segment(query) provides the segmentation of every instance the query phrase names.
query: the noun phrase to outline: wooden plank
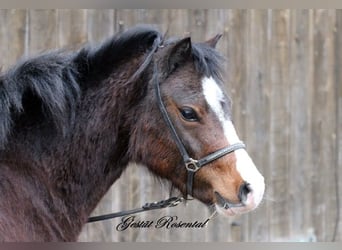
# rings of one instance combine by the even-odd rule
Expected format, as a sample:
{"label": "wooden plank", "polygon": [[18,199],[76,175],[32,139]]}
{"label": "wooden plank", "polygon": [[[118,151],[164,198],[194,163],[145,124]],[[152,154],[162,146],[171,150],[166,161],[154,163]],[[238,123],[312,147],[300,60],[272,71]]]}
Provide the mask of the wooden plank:
{"label": "wooden plank", "polygon": [[191,33],[190,32],[188,28],[188,11],[183,9],[170,9],[169,11],[168,9],[167,22],[167,26],[168,35],[172,37],[174,36],[177,37],[183,37],[187,36]]}
{"label": "wooden plank", "polygon": [[25,43],[27,36],[27,28],[26,24],[27,12],[26,10],[0,10],[0,55],[1,53],[0,62],[0,70],[2,66],[4,70],[14,63],[25,54]]}
{"label": "wooden plank", "polygon": [[1,9],[0,12],[0,45],[1,43],[0,50],[0,55],[1,53],[0,62],[0,72],[4,70],[5,70],[8,65],[7,62],[9,57],[10,47],[9,49],[8,32],[8,22],[9,10],[5,10]]}
{"label": "wooden plank", "polygon": [[268,39],[267,35],[268,27],[268,15],[266,10],[249,10],[247,14],[247,20],[248,26],[246,40],[246,49],[245,53],[246,61],[246,114],[244,123],[246,128],[243,139],[248,147],[248,152],[259,170],[265,176],[266,188],[265,200],[256,211],[246,216],[248,221],[247,228],[248,241],[267,241],[269,236],[269,217],[268,215],[270,206],[268,198],[268,194],[270,186],[270,181],[267,177],[272,170],[268,168],[269,164],[269,159],[268,154],[270,146],[268,133],[270,129],[270,98],[269,91],[271,86],[268,77],[269,66]]}
{"label": "wooden plank", "polygon": [[108,38],[115,33],[115,10],[87,10],[87,27],[88,41],[95,41],[100,42]]}
{"label": "wooden plank", "polygon": [[342,177],[342,131],[342,80],[342,71],[340,70],[342,66],[342,10],[336,10],[336,19],[335,42],[335,82],[336,104],[336,146],[335,150],[336,154],[335,173],[335,177],[334,179],[337,184],[335,191],[336,201],[336,208],[335,219],[333,220],[334,230],[331,240],[340,241],[342,240],[342,206],[341,202],[342,190],[342,183],[341,185]]}
{"label": "wooden plank", "polygon": [[[218,34],[223,34],[226,32],[226,28],[229,24],[229,18],[228,11],[223,9],[209,9],[207,13],[207,17],[206,22],[207,22],[205,31],[205,35],[204,39],[207,40],[213,37]],[[224,45],[223,45],[222,41],[219,41],[216,48],[217,48],[220,52],[222,47],[222,50]]]}
{"label": "wooden plank", "polygon": [[291,12],[291,32],[290,77],[291,79],[289,92],[291,116],[290,124],[290,128],[289,167],[289,189],[290,224],[290,232],[292,236],[301,235],[304,237],[308,230],[313,227],[310,215],[312,209],[310,206],[310,193],[303,191],[311,188],[310,178],[311,166],[310,146],[306,143],[310,140],[311,134],[311,126],[310,119],[311,105],[310,92],[306,90],[311,88],[313,68],[312,62],[313,54],[312,37],[310,17],[311,10],[297,10]]}
{"label": "wooden plank", "polygon": [[313,175],[312,182],[312,205],[314,208],[312,218],[314,225],[315,232],[319,240],[326,241],[331,239],[332,227],[333,224],[329,215],[335,208],[336,203],[331,195],[326,195],[334,193],[334,175],[335,153],[335,144],[334,133],[336,130],[336,118],[335,95],[333,86],[334,80],[334,46],[333,35],[335,15],[333,11],[323,10],[316,10],[314,18],[315,29],[314,36],[314,71],[312,95],[312,125],[311,152],[313,159],[312,165],[313,165],[312,171]]}
{"label": "wooden plank", "polygon": [[270,136],[269,167],[272,169],[269,177],[271,185],[269,191],[275,200],[272,206],[270,213],[272,220],[270,223],[270,237],[274,239],[281,238],[289,235],[289,227],[288,223],[289,219],[288,188],[289,175],[288,171],[289,167],[288,160],[289,143],[288,139],[289,133],[289,101],[288,97],[289,81],[289,10],[274,10],[272,12],[270,41],[268,45],[269,47],[270,59],[270,82],[271,86],[270,93]]}
{"label": "wooden plank", "polygon": [[245,122],[246,108],[246,92],[245,94],[246,86],[246,60],[245,56],[246,44],[246,32],[247,27],[246,18],[246,11],[240,10],[229,10],[228,12],[229,24],[225,28],[225,34],[221,41],[225,46],[223,50],[227,58],[226,69],[225,68],[227,82],[226,84],[228,93],[231,97],[233,103],[232,118],[238,133],[240,136],[246,134]]}
{"label": "wooden plank", "polygon": [[87,14],[86,10],[57,10],[58,40],[58,46],[61,47],[76,48],[87,41]]}
{"label": "wooden plank", "polygon": [[117,30],[125,30],[131,27],[134,27],[140,25],[148,25],[155,28],[160,30],[162,32],[166,32],[168,24],[163,20],[168,20],[168,10],[149,10],[137,9],[135,10],[123,10],[117,11],[116,20],[117,26],[118,24]]}
{"label": "wooden plank", "polygon": [[29,10],[29,15],[28,19],[29,25],[28,51],[28,55],[34,55],[40,52],[46,51],[50,49],[54,49],[58,47],[57,40],[57,10]]}
{"label": "wooden plank", "polygon": [[206,39],[205,34],[206,36],[205,32],[207,29],[207,19],[208,11],[210,10],[203,10],[195,9],[193,10],[188,10],[188,12],[187,19],[188,17],[187,26],[188,24],[187,29],[190,33],[192,40],[195,41],[200,42],[198,41],[203,41]]}

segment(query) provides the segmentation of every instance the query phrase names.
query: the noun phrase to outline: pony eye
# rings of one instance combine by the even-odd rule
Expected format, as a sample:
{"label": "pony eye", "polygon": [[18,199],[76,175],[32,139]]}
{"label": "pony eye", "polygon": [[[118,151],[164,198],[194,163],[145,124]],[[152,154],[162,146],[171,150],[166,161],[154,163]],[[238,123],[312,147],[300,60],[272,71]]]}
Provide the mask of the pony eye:
{"label": "pony eye", "polygon": [[180,112],[183,118],[188,121],[193,122],[198,121],[199,119],[195,110],[189,107],[182,107],[180,110]]}

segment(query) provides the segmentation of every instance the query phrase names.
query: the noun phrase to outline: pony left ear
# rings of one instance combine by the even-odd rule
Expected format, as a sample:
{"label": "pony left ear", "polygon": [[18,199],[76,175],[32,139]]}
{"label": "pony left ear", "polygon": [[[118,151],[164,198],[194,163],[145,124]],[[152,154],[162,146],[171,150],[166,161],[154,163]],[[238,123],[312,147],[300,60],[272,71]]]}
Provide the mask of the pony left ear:
{"label": "pony left ear", "polygon": [[169,52],[168,63],[169,72],[171,72],[176,68],[187,60],[191,54],[191,38],[187,37],[175,43]]}
{"label": "pony left ear", "polygon": [[216,36],[206,41],[205,43],[209,45],[210,47],[215,48],[217,44],[217,43],[220,39],[222,36],[222,34],[217,34]]}

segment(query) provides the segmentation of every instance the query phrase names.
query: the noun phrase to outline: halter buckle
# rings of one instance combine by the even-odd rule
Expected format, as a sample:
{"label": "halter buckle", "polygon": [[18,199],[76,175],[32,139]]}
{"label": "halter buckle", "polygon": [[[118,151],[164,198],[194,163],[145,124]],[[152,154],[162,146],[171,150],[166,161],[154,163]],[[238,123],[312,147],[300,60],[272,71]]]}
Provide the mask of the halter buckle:
{"label": "halter buckle", "polygon": [[197,172],[200,168],[199,164],[198,166],[198,161],[191,158],[190,157],[186,163],[185,161],[185,166],[187,170],[188,171],[193,172]]}

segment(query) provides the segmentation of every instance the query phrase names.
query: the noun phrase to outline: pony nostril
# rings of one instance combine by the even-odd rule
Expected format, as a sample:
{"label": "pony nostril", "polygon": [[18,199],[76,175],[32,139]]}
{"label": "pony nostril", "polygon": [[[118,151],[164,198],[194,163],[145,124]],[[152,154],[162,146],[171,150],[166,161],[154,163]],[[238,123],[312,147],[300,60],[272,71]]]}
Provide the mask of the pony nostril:
{"label": "pony nostril", "polygon": [[249,183],[245,182],[240,186],[239,191],[238,197],[241,203],[244,203],[246,201],[248,193],[250,193],[252,190]]}

